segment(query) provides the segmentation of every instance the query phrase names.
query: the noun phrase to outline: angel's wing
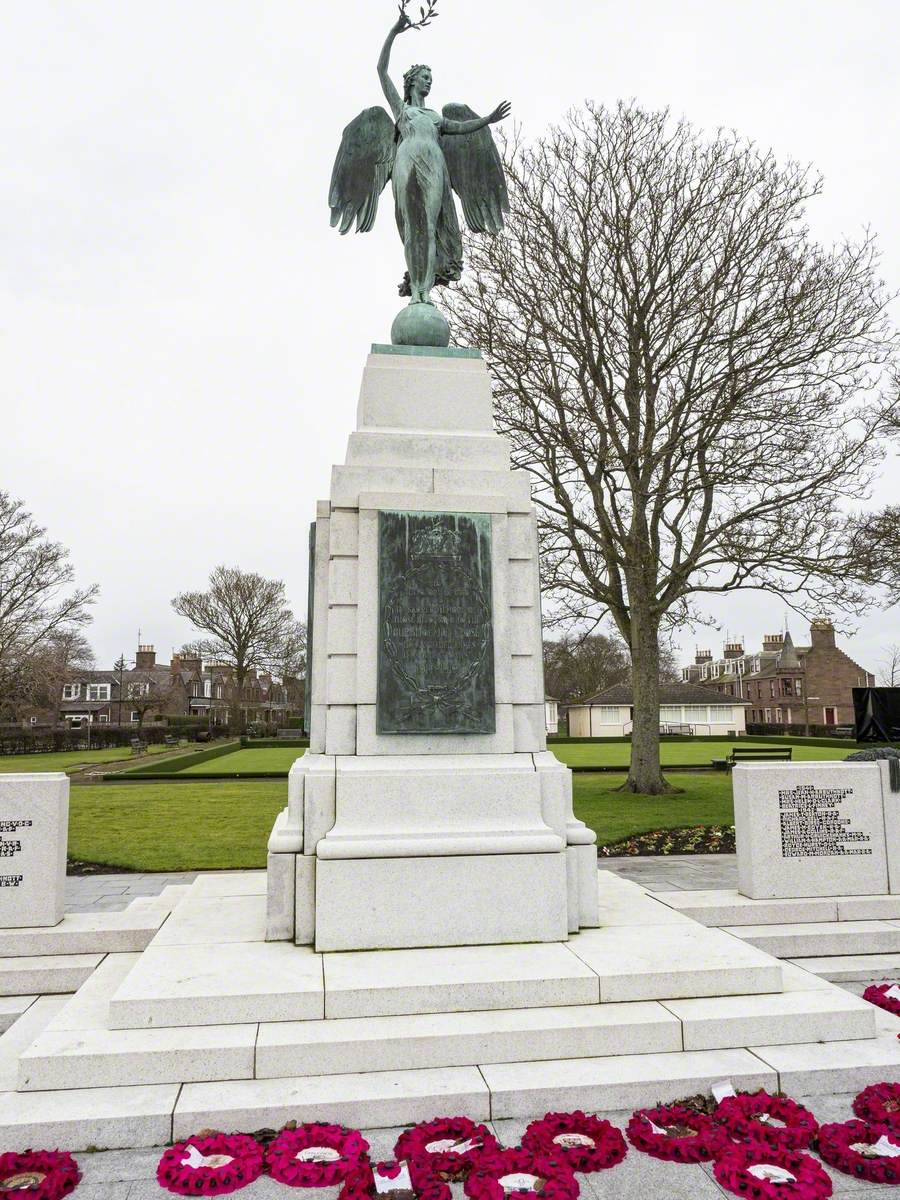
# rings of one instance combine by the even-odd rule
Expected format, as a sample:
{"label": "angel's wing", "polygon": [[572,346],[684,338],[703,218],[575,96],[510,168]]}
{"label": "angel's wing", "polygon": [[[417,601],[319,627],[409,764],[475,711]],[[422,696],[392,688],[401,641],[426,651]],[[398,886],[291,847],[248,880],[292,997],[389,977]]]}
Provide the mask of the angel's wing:
{"label": "angel's wing", "polygon": [[332,227],[340,225],[340,234],[347,234],[355,220],[358,233],[372,230],[377,212],[379,197],[392,172],[395,153],[394,122],[383,108],[376,106],[364,111],[344,129],[341,144],[334,164],[329,193]]}
{"label": "angel's wing", "polygon": [[[501,160],[489,126],[474,133],[444,137],[442,145],[453,188],[461,200],[467,225],[474,232],[499,233],[504,224],[503,214],[509,211],[509,200]],[[477,120],[478,114],[465,104],[448,104],[443,109],[444,118],[455,121]]]}

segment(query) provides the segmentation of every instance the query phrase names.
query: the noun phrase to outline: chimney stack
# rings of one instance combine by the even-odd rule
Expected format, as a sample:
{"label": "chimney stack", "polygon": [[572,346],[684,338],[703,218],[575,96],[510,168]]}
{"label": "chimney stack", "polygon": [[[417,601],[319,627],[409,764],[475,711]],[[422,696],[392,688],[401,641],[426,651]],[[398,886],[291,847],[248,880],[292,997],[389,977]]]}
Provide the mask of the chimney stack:
{"label": "chimney stack", "polygon": [[737,642],[725,643],[724,650],[724,660],[734,660],[742,657],[744,653],[744,648],[742,643]]}
{"label": "chimney stack", "polygon": [[811,646],[816,649],[835,648],[836,644],[834,624],[825,618],[811,622]]}
{"label": "chimney stack", "polygon": [[764,635],[763,640],[763,652],[779,651],[784,643],[784,635],[781,633],[770,635]]}
{"label": "chimney stack", "polygon": [[136,656],[136,668],[145,670],[154,668],[155,664],[156,654],[154,646],[150,645],[139,645]]}
{"label": "chimney stack", "polygon": [[697,650],[695,658],[695,665],[701,666],[711,661],[713,656],[711,650]]}

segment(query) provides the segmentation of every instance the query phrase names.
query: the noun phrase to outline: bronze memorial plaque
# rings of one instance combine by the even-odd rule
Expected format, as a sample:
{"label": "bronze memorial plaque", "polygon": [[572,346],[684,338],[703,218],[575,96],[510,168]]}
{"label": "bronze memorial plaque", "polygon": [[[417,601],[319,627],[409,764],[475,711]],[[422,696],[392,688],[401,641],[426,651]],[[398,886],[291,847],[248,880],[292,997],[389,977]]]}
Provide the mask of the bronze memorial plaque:
{"label": "bronze memorial plaque", "polygon": [[379,516],[379,631],[376,729],[379,734],[487,734],[495,732],[494,666],[492,617],[491,516],[487,514],[380,511]]}

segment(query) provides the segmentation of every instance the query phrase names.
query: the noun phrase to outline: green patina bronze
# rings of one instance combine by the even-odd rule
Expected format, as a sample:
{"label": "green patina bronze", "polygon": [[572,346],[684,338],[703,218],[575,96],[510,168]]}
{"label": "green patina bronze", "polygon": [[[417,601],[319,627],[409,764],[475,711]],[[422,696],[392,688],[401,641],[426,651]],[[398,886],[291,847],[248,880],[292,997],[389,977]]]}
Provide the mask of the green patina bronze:
{"label": "green patina bronze", "polygon": [[495,732],[495,717],[490,514],[478,514],[381,511],[379,515],[379,633],[376,728],[379,734],[487,734]]}
{"label": "green patina bronze", "polygon": [[463,264],[462,241],[453,192],[459,196],[468,227],[476,232],[499,233],[509,204],[502,164],[489,127],[509,115],[509,102],[503,102],[484,118],[464,104],[447,104],[441,114],[425,106],[432,84],[432,69],[419,63],[406,70],[402,96],[388,74],[393,41],[405,31],[428,23],[433,9],[419,22],[410,21],[403,1],[399,18],[389,33],[378,61],[378,77],[391,114],[377,106],[365,110],[345,128],[332,175],[329,196],[332,224],[345,234],[355,225],[358,232],[368,232],[373,227],[382,190],[391,178],[397,224],[404,247],[407,271],[399,292],[410,297],[410,305],[395,319],[391,340],[402,345],[446,346],[450,336],[447,324],[430,299],[432,288],[460,279]]}
{"label": "green patina bronze", "polygon": [[317,525],[314,520],[310,523],[308,539],[308,593],[306,667],[304,698],[303,732],[308,737],[311,731],[313,658],[315,578],[316,536]]}

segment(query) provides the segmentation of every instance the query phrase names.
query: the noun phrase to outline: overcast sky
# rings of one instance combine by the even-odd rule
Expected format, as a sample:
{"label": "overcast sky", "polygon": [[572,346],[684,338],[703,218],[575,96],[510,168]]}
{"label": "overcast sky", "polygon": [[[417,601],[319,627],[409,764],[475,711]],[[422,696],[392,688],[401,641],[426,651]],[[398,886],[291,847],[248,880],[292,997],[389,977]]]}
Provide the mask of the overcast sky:
{"label": "overcast sky", "polygon": [[[327,188],[341,130],[362,108],[381,101],[374,65],[397,4],[379,0],[2,0],[0,227],[0,485],[21,497],[52,536],[70,547],[79,583],[99,582],[102,593],[89,634],[102,664],[135,649],[138,631],[165,659],[192,631],[169,607],[176,591],[201,587],[220,561],[284,579],[296,613],[305,611],[307,527],[317,498],[327,496],[330,464],[343,458],[368,345],[388,338],[404,261],[387,197],[373,234],[341,238],[328,227]],[[892,289],[900,286],[897,57],[900,46],[900,4],[891,0],[443,0],[434,25],[397,41],[394,78],[415,60],[434,67],[433,102],[464,101],[483,112],[508,97],[527,137],[536,136],[575,102],[636,97],[645,107],[667,107],[706,130],[730,126],[783,156],[811,162],[826,176],[826,195],[808,213],[815,234],[826,243],[869,225],[881,236],[884,275]],[[681,644],[719,646],[726,629],[754,644],[783,625],[784,605],[749,592],[712,602],[723,633],[685,631]],[[870,669],[900,632],[897,609],[867,619],[849,648]],[[900,502],[896,456],[881,481],[878,500]],[[795,641],[805,640],[805,626],[793,619]]]}

